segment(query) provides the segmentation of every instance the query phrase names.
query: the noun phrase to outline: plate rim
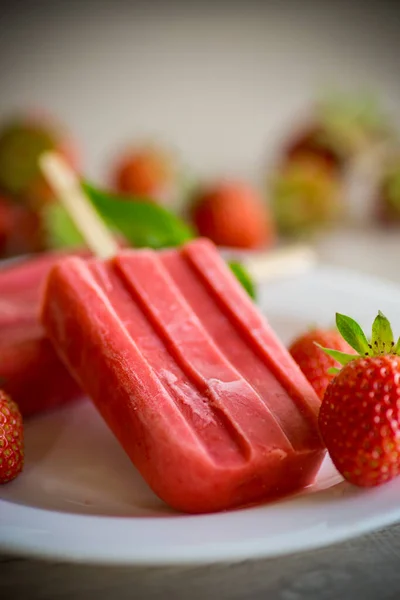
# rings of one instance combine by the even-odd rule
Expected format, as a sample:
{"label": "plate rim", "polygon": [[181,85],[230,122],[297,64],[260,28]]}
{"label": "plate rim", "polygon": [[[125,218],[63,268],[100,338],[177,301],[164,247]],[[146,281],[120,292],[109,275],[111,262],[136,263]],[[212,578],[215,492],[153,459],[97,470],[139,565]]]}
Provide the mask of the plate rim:
{"label": "plate rim", "polygon": [[[253,539],[237,544],[221,543],[199,544],[192,546],[181,544],[173,547],[172,551],[167,555],[163,552],[158,555],[152,546],[150,551],[144,552],[133,544],[129,552],[104,552],[101,546],[88,545],[87,551],[82,545],[79,551],[63,548],[51,542],[41,547],[37,546],[37,540],[30,538],[19,543],[7,536],[0,542],[1,553],[17,557],[67,562],[73,564],[80,564],[110,566],[138,566],[159,567],[207,565],[240,562],[244,560],[269,559],[279,558],[332,546],[381,529],[400,521],[400,504],[396,513],[381,511],[379,516],[373,514],[360,522],[354,521],[352,526],[338,526],[333,529],[325,528],[325,535],[311,533],[305,542],[303,532],[299,532],[276,548],[266,547],[263,536],[258,540]],[[110,525],[118,520],[123,526],[132,525],[136,522],[143,522],[143,517],[128,517],[69,514],[67,521],[90,521],[93,526],[100,522]],[[23,507],[29,512],[53,513],[65,519],[66,513],[31,507]],[[220,518],[222,513],[211,515],[190,515],[181,517],[187,521],[192,519],[199,520],[209,517]],[[264,507],[257,507],[226,513],[234,517],[238,512],[258,510]],[[145,517],[145,521],[159,522],[160,518]],[[175,521],[177,517],[162,517],[163,521]],[[15,505],[1,499],[1,503]]]}

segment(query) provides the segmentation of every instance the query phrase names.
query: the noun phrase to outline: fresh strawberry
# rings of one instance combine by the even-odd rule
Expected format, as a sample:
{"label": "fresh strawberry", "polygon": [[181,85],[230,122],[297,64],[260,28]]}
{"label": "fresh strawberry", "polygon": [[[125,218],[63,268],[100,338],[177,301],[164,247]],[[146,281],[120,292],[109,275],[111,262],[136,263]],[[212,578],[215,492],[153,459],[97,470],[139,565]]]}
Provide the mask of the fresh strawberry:
{"label": "fresh strawberry", "polygon": [[271,246],[275,239],[274,226],[267,207],[255,190],[244,182],[234,181],[224,181],[211,186],[199,192],[194,200],[192,212],[193,221],[200,235],[210,238],[215,244],[226,247],[251,249]]}
{"label": "fresh strawberry", "polygon": [[161,204],[168,204],[172,202],[176,184],[177,184],[177,170],[171,155],[162,149],[151,146],[146,146],[127,151],[120,157],[114,170],[113,179],[113,186],[116,191],[123,194],[134,196],[140,196]]}
{"label": "fresh strawberry", "polygon": [[4,484],[14,479],[22,471],[24,462],[23,437],[23,426],[22,417],[17,405],[4,391],[0,390],[0,483]]}
{"label": "fresh strawberry", "polygon": [[321,346],[330,348],[348,353],[354,352],[337,330],[320,329],[316,328],[308,331],[295,339],[289,347],[289,351],[322,401],[327,387],[335,376],[327,371],[333,367],[338,367],[339,363],[332,357],[326,354],[317,344]]}
{"label": "fresh strawberry", "polygon": [[337,314],[336,320],[337,326],[346,341],[355,349],[358,354],[346,354],[333,349],[325,349],[326,353],[344,365],[330,384],[327,389],[320,409],[319,420],[320,431],[334,464],[345,479],[358,486],[375,486],[388,481],[400,474],[400,339],[395,345],[390,324],[380,311],[373,324],[370,343],[361,328],[353,319]]}

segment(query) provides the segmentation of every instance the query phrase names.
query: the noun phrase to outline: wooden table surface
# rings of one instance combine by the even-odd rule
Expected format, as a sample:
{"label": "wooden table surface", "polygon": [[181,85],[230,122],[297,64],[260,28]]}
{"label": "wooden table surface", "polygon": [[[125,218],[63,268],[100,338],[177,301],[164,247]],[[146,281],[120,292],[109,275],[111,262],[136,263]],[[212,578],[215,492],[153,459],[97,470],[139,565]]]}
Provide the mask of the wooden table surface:
{"label": "wooden table surface", "polygon": [[[0,556],[0,600],[68,600],[151,599],[187,598],[191,600],[206,598],[210,599],[327,600],[392,600],[400,598],[400,524],[344,543],[319,550],[271,560],[246,561],[241,563],[195,567],[155,568],[99,567],[47,562]],[[377,274],[400,283],[400,273],[396,267],[395,257],[400,253],[400,233],[373,232],[361,230],[357,232],[344,232],[332,238],[325,238],[319,245],[320,256],[327,262]]]}

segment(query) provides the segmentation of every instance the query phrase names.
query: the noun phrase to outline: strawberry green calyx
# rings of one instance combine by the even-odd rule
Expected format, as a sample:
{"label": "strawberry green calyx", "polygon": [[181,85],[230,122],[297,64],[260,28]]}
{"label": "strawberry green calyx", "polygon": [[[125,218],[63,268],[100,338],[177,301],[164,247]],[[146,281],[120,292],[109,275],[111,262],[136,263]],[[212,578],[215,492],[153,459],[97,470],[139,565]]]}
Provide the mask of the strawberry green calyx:
{"label": "strawberry green calyx", "polygon": [[373,323],[372,328],[372,334],[371,343],[374,354],[383,354],[392,353],[395,345],[394,342],[392,329],[388,320],[382,313],[380,310]]}
{"label": "strawberry green calyx", "polygon": [[[395,343],[392,330],[390,323],[380,310],[375,319],[372,326],[372,334],[369,342],[359,323],[349,317],[336,312],[336,325],[338,330],[344,339],[356,352],[356,354],[348,354],[335,350],[319,346],[324,352],[333,358],[340,364],[344,366],[350,362],[359,358],[369,356],[369,357],[380,356],[389,354],[400,355],[400,339]],[[337,374],[340,370],[334,367],[329,370],[329,374]]]}
{"label": "strawberry green calyx", "polygon": [[229,261],[228,265],[233,273],[249,295],[253,300],[256,299],[256,291],[254,283],[249,273],[246,268],[242,263],[235,261]]}

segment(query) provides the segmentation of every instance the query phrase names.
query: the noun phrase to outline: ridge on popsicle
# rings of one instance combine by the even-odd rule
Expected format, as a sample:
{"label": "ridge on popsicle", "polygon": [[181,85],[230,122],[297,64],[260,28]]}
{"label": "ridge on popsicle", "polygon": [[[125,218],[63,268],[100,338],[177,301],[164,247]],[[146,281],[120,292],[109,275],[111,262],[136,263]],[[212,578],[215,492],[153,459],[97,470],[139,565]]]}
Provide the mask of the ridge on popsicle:
{"label": "ridge on popsicle", "polygon": [[187,512],[198,513],[222,510],[275,498],[296,491],[312,483],[326,452],[316,426],[320,401],[296,364],[230,271],[211,242],[199,238],[179,248],[160,251],[142,250],[117,251],[113,244],[104,243],[104,227],[92,209],[87,210],[87,201],[74,177],[55,155],[43,157],[42,170],[82,231],[96,253],[96,227],[102,234],[102,258],[85,261],[73,256],[61,261],[50,272],[43,300],[42,320],[47,333],[63,362],[89,396],[137,468],[157,495],[174,508]]}

